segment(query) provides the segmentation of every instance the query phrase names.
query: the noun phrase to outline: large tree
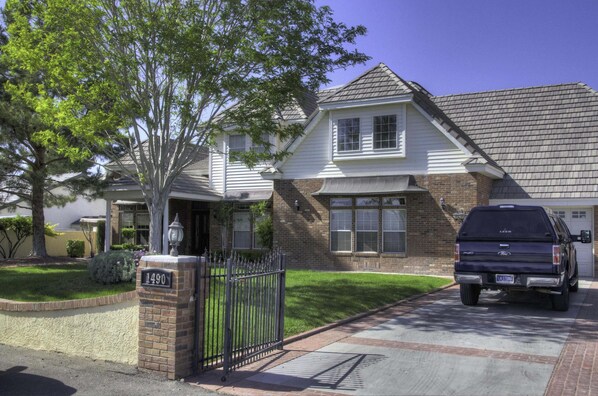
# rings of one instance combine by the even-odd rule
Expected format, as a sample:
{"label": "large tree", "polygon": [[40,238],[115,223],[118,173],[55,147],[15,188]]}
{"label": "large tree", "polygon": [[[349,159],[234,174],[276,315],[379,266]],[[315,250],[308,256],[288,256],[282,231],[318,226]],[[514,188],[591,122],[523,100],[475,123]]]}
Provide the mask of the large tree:
{"label": "large tree", "polygon": [[[41,76],[11,67],[11,61],[2,53],[7,40],[4,32],[0,31],[0,102],[0,195],[5,198],[11,197],[11,202],[2,202],[1,205],[9,205],[32,210],[32,255],[43,257],[47,255],[45,240],[46,230],[44,207],[63,205],[83,194],[90,193],[98,186],[99,175],[88,174],[87,170],[92,165],[87,144],[82,147],[79,140],[66,128],[59,128],[44,122],[31,105],[21,99],[21,95],[38,95],[37,89]],[[13,96],[5,87],[26,87],[30,89]],[[66,149],[81,150],[82,155],[63,155]]]}
{"label": "large tree", "polygon": [[[284,140],[301,133],[301,126],[281,123],[272,115],[328,81],[327,75],[330,71],[368,60],[364,54],[346,47],[366,31],[363,26],[351,27],[334,21],[329,7],[317,8],[312,0],[81,0],[7,0],[6,9],[12,18],[8,28],[10,39],[6,50],[26,71],[42,73],[44,88],[35,96],[26,97],[53,125],[70,128],[82,141],[92,142],[101,139],[112,142],[114,148],[125,149],[132,166],[123,166],[123,171],[138,182],[150,213],[150,250],[160,250],[162,216],[173,182],[194,159],[201,147],[212,142],[215,135],[233,126],[238,133],[246,133],[259,145],[264,132],[277,135]],[[262,153],[250,152],[243,158],[250,166],[269,157],[280,157],[286,153],[267,150]],[[122,153],[109,151],[107,155],[118,162]],[[216,117],[227,107],[223,117]],[[112,133],[118,127],[120,134]]]}

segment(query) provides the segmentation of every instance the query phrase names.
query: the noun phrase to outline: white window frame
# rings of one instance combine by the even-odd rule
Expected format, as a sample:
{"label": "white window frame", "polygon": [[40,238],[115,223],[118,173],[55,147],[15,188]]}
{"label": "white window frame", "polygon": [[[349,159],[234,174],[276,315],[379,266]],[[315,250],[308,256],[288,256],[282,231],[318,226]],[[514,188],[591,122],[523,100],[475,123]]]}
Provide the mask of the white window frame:
{"label": "white window frame", "polygon": [[[372,121],[372,148],[374,151],[395,150],[398,148],[398,128],[399,117],[395,114],[385,114],[383,115],[379,115],[373,116]],[[384,133],[382,132],[377,132],[376,129],[377,124],[376,120],[383,117],[394,117],[394,127],[395,125],[394,134],[394,146],[384,147],[376,147],[377,140],[376,138],[377,134]],[[383,132],[386,133],[391,134],[392,132]]]}
{"label": "white window frame", "polygon": [[[361,139],[362,139],[361,124],[361,119],[358,117],[351,117],[349,118],[341,118],[336,121],[337,144],[336,150],[338,154],[346,153],[357,152],[361,151],[362,144]],[[346,131],[341,131],[341,123],[349,121],[354,122],[357,121],[357,149],[345,150],[341,150],[341,132],[348,132]],[[351,125],[352,128],[355,125]],[[352,144],[355,142],[351,142],[351,146]]]}

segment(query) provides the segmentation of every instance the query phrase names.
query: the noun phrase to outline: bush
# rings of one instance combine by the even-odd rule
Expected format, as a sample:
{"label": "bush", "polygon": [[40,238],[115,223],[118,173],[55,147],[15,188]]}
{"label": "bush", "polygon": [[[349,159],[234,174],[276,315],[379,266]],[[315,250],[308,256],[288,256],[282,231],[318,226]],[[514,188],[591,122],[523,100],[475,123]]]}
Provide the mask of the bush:
{"label": "bush", "polygon": [[84,255],[85,249],[85,245],[84,241],[80,240],[67,240],[66,247],[66,251],[68,256],[71,257],[83,257]]}
{"label": "bush", "polygon": [[122,228],[121,230],[121,234],[123,238],[124,238],[128,241],[133,241],[135,237],[136,232],[135,228]]}
{"label": "bush", "polygon": [[136,276],[136,271],[133,252],[124,250],[120,251],[114,251],[104,252],[97,255],[89,262],[88,269],[90,276],[94,281],[105,284],[110,284],[134,281]]}
{"label": "bush", "polygon": [[263,256],[265,252],[261,251],[236,251],[235,253],[237,256],[250,262],[256,262],[260,260]]}
{"label": "bush", "polygon": [[141,250],[148,250],[148,246],[131,244],[132,243],[126,243],[124,244],[110,245],[110,250],[118,251],[123,250],[136,250],[134,251]]}

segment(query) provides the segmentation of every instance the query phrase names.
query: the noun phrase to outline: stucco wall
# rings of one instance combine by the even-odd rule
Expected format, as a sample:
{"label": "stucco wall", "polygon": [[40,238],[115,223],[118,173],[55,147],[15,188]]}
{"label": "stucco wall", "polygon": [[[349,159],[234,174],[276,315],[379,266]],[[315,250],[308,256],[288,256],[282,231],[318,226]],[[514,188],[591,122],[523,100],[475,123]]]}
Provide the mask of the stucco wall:
{"label": "stucco wall", "polygon": [[[72,355],[136,365],[138,358],[138,334],[139,306],[137,298],[125,299],[134,296],[131,292],[126,294],[125,298],[116,298],[116,300],[125,300],[114,304],[86,307],[88,300],[77,300],[73,302],[35,303],[15,303],[4,300],[0,305],[0,343],[10,345],[42,350],[56,351]],[[115,296],[111,296],[92,300],[114,301]],[[66,309],[59,309],[68,306],[84,306],[80,308]]]}
{"label": "stucco wall", "polygon": [[[68,231],[66,232],[61,232],[62,235],[51,237],[46,236],[46,248],[48,255],[59,257],[67,256],[66,249],[66,244],[68,240],[80,240],[84,241],[85,251],[84,257],[90,257],[90,246],[82,231]],[[27,237],[26,239],[17,251],[15,258],[21,258],[29,256],[32,250],[32,237]],[[2,245],[8,251],[7,243],[3,240]],[[97,250],[94,246],[94,253],[97,254]]]}

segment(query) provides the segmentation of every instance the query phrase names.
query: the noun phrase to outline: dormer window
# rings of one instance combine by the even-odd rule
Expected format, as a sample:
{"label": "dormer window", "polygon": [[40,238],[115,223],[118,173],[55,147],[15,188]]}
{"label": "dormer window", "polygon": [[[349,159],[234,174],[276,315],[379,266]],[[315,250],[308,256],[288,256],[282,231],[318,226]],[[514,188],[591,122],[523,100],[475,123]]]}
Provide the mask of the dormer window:
{"label": "dormer window", "polygon": [[241,153],[246,151],[246,135],[240,134],[238,135],[229,135],[229,153],[241,152]]}
{"label": "dormer window", "polygon": [[347,119],[338,119],[338,152],[356,151],[360,150],[360,118],[349,118]]}
{"label": "dormer window", "polygon": [[393,149],[397,148],[397,119],[396,115],[374,116],[374,149]]}

